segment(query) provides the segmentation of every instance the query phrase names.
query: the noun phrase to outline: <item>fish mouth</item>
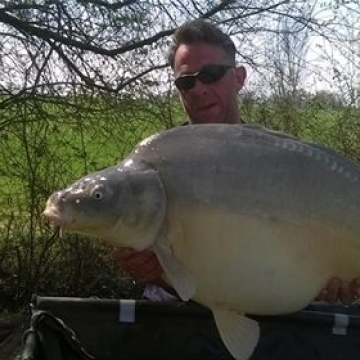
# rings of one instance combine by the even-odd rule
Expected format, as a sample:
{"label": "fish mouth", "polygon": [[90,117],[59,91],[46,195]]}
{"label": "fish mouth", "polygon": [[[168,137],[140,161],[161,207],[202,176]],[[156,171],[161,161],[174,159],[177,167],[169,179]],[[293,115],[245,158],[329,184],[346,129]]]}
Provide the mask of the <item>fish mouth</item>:
{"label": "fish mouth", "polygon": [[73,222],[71,218],[69,217],[64,216],[55,206],[48,206],[50,207],[46,207],[43,213],[43,214],[47,220],[48,220],[53,224],[55,228],[59,228],[64,229],[70,226],[71,223]]}

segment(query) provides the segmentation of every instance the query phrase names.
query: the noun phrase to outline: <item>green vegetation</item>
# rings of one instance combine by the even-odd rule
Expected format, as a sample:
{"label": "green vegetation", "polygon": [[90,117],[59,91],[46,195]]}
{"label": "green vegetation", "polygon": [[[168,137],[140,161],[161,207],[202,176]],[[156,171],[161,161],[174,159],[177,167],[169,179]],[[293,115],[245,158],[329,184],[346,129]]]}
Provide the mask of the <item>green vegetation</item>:
{"label": "green vegetation", "polygon": [[338,101],[333,94],[321,93],[316,95],[301,94],[301,96],[297,96],[281,98],[271,97],[273,98],[263,100],[255,99],[247,96],[244,101],[243,106],[246,121],[258,123],[275,130],[279,130],[301,138],[309,142],[320,144],[330,147],[352,159],[360,162],[360,110],[358,107],[348,106]]}
{"label": "green vegetation", "polygon": [[[51,193],[64,187],[87,173],[115,164],[127,155],[140,140],[160,130],[173,125],[182,120],[183,115],[178,106],[167,105],[163,106],[161,102],[150,102],[110,99],[69,98],[69,99],[51,99],[45,104],[36,104],[36,99],[15,105],[12,109],[3,112],[3,123],[9,124],[0,133],[0,249],[0,312],[5,309],[16,310],[27,304],[33,293],[52,295],[75,296],[108,296],[134,297],[141,287],[120,270],[111,257],[112,248],[94,241],[73,236],[66,236],[65,240],[50,236],[54,232],[43,219],[42,214],[46,200]],[[166,106],[172,106],[172,119],[165,115]],[[178,120],[174,119],[177,112]]]}

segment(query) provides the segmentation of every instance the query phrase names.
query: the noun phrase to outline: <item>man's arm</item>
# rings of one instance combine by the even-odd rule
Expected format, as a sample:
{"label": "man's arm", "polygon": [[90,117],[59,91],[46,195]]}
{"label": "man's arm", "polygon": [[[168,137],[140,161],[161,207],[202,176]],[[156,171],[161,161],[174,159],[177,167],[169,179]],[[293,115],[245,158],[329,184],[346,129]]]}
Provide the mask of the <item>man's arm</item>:
{"label": "man's arm", "polygon": [[160,279],[163,271],[156,257],[155,253],[149,250],[145,250],[140,252],[135,252],[128,248],[117,248],[113,253],[113,257],[116,262],[120,263],[121,267],[136,279],[145,282],[158,282]]}

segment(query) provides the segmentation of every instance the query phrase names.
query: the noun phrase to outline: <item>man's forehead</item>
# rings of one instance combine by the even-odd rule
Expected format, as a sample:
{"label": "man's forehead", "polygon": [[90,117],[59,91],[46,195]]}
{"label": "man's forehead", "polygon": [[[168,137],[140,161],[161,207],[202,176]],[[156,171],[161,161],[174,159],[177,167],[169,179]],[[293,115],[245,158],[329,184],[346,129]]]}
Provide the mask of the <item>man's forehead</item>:
{"label": "man's forehead", "polygon": [[175,74],[184,73],[191,73],[199,71],[204,65],[211,64],[224,63],[228,57],[225,51],[219,46],[201,42],[197,43],[185,44],[180,45],[176,52],[174,60],[174,70]]}

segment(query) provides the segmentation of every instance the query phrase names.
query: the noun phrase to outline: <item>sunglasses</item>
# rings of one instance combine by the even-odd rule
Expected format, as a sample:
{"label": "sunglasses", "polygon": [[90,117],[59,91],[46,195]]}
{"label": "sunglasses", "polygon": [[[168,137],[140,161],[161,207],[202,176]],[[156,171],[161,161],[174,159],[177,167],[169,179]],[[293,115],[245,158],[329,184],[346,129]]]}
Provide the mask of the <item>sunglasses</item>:
{"label": "sunglasses", "polygon": [[205,84],[213,83],[221,79],[226,73],[230,68],[234,68],[234,65],[218,64],[207,64],[198,72],[191,74],[182,75],[175,79],[175,85],[179,91],[187,91],[191,89],[195,86],[196,80],[198,80]]}

